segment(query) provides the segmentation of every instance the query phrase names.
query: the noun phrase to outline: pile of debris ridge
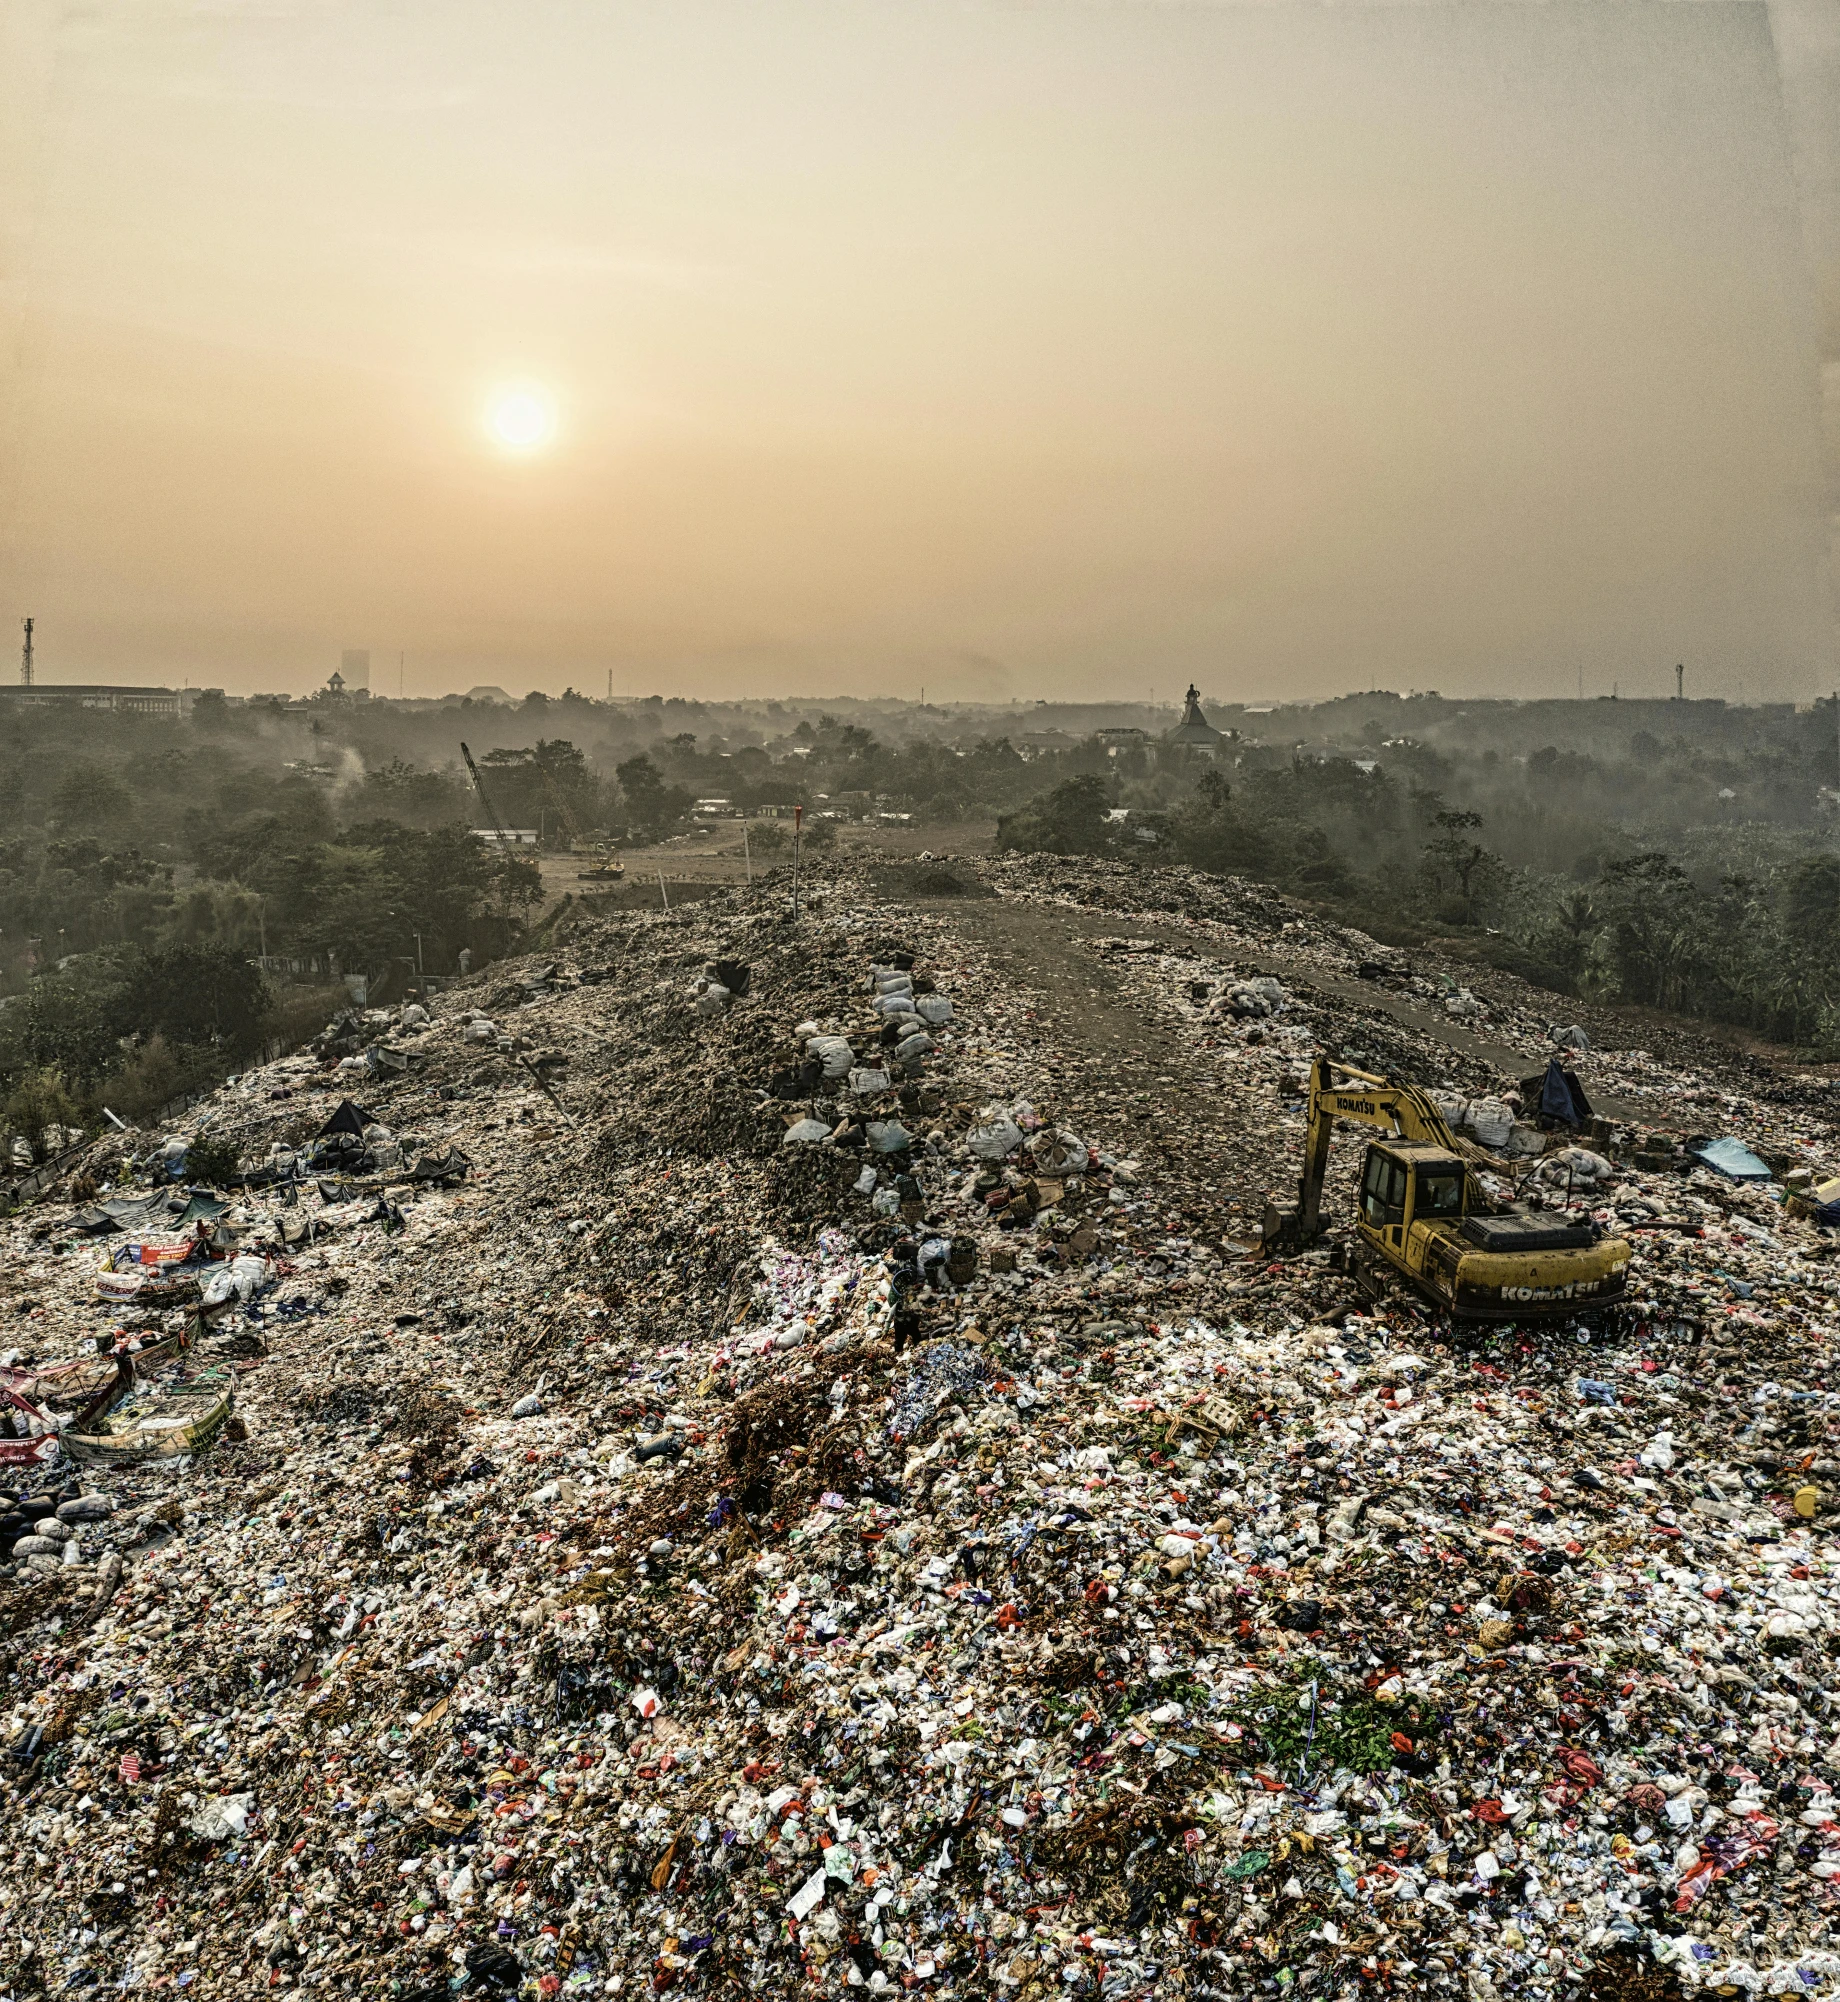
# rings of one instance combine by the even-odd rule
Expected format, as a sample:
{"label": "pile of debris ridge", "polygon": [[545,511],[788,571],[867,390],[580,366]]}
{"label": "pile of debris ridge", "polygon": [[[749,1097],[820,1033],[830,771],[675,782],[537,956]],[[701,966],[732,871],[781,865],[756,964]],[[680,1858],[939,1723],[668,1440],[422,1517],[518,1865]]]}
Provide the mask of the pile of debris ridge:
{"label": "pile of debris ridge", "polygon": [[[316,1046],[242,1076],[163,1133],[119,1135],[8,1221],[0,1438],[0,1981],[13,1997],[97,1989],[440,1997],[835,1992],[1107,1996],[1833,1994],[1838,1986],[1840,1386],[1830,1386],[1840,1139],[1823,1079],[1590,1014],[1554,1035],[1552,996],[1328,925],[1235,880],[1034,858],[951,866],[987,894],[901,904],[840,873],[794,918],[776,886],[585,923],[546,958],[496,965],[423,1003],[341,1016]],[[1628,1308],[1613,1320],[1465,1327],[1402,1286],[1364,1292],[1345,1267],[1359,1149],[1338,1150],[1325,1203],[1335,1240],[1279,1261],[1259,1252],[1257,1217],[1298,1170],[1307,1068],[1321,1054],[1424,1085],[1499,1199],[1595,1222],[1635,1244]],[[1556,1120],[1536,1087],[1556,1053],[1586,1108]],[[186,1164],[229,1149],[238,1173],[206,1188]]]}

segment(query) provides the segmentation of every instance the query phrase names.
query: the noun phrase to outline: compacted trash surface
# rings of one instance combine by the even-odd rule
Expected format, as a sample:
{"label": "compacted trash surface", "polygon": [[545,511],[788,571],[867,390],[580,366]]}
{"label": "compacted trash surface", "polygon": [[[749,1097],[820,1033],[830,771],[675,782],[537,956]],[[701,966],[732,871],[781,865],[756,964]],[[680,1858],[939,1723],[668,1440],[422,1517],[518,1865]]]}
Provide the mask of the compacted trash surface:
{"label": "compacted trash surface", "polygon": [[[6,1224],[0,1460],[0,1983],[11,1997],[109,1991],[482,1997],[836,1992],[1099,1996],[1832,1994],[1840,1987],[1834,1259],[1808,1190],[1840,1171],[1832,1084],[1659,1021],[1634,1027],[1474,968],[1384,948],[1237,881],[1040,859],[939,865],[919,903],[840,875],[792,909],[780,884],[582,924],[543,955],[493,966],[410,1010],[340,1018],[315,1047],[233,1081],[168,1132],[117,1134]],[[1360,1291],[1345,1245],[1361,1140],[1334,1149],[1324,1245],[1278,1262],[1258,1255],[1258,1220],[1295,1183],[1310,1060],[1320,1054],[1433,1089],[1491,1192],[1619,1230],[1636,1247],[1629,1304],[1605,1321],[1464,1329],[1403,1288]],[[1594,1109],[1588,1129],[1547,1131],[1521,1090],[1557,1050]],[[1730,1179],[1688,1149],[1738,1139],[1773,1179]],[[199,1143],[242,1164],[228,1189],[187,1184]]]}

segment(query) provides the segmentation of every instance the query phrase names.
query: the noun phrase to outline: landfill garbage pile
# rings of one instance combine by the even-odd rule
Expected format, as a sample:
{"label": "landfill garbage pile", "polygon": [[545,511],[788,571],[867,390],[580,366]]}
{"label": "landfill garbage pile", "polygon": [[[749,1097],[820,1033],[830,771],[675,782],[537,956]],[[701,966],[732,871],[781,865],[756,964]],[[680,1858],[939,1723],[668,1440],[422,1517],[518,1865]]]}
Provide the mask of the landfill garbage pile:
{"label": "landfill garbage pile", "polygon": [[[1551,996],[1344,932],[1233,880],[1042,859],[952,866],[997,894],[905,907],[834,876],[794,920],[777,884],[583,925],[549,958],[493,966],[412,1011],[347,1011],[318,1046],[240,1077],[165,1134],[114,1138],[76,1201],[48,1197],[7,1220],[0,1521],[0,1981],[13,1997],[104,1989],[436,1997],[834,1992],[1106,1996],[1832,1994],[1836,1988],[1840,1411],[1826,1381],[1837,1291],[1821,1192],[1840,1161],[1826,1081],[1608,1016],[1552,1027]],[[1322,1052],[1447,1094],[1478,1172],[1501,1199],[1592,1218],[1636,1244],[1630,1306],[1609,1322],[1464,1329],[1402,1289],[1367,1298],[1325,1246],[1277,1263],[1256,1251],[1263,1198],[1296,1175],[1307,1065]],[[1525,1088],[1557,1050],[1598,1109],[1555,1129]],[[217,1193],[173,1173],[203,1132],[243,1168]],[[1349,1216],[1359,1148],[1340,1148],[1324,1213]],[[1768,1183],[1708,1166],[1727,1137],[1767,1164]]]}

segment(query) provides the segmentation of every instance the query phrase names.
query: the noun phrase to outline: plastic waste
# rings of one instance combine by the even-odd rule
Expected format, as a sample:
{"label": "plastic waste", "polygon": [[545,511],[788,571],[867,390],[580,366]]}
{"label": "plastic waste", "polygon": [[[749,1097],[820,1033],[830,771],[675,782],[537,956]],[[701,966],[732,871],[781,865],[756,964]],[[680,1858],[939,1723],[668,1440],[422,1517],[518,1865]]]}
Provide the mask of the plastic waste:
{"label": "plastic waste", "polygon": [[967,1139],[967,1146],[971,1154],[981,1159],[993,1161],[1004,1159],[1022,1145],[1025,1137],[1022,1128],[1006,1115],[1000,1116],[972,1130]]}
{"label": "plastic waste", "polygon": [[1772,1179],[1772,1171],[1766,1162],[1737,1139],[1728,1136],[1690,1143],[1686,1151],[1690,1157],[1730,1180],[1745,1182],[1766,1182]]}

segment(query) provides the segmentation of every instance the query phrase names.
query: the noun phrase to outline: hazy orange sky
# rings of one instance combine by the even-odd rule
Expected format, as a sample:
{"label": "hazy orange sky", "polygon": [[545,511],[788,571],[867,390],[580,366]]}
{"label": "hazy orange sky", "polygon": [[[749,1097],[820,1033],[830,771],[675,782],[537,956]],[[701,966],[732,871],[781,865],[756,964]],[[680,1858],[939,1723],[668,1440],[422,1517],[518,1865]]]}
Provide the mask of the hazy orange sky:
{"label": "hazy orange sky", "polygon": [[[1820,368],[1836,361],[1832,187],[1840,1],[1612,6],[931,5],[871,0],[437,0],[11,0],[0,12],[0,182],[6,346],[0,360],[0,612],[38,618],[41,676],[306,690],[352,645],[373,649],[376,686],[426,694],[479,681],[615,693],[1169,696],[1191,676],[1222,699],[1378,686],[1495,693],[1662,692],[1684,659],[1691,692],[1807,697],[1836,679]],[[554,444],[518,457],[491,442],[481,413],[503,382],[535,382],[554,400]]]}

